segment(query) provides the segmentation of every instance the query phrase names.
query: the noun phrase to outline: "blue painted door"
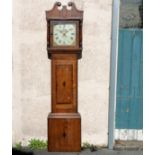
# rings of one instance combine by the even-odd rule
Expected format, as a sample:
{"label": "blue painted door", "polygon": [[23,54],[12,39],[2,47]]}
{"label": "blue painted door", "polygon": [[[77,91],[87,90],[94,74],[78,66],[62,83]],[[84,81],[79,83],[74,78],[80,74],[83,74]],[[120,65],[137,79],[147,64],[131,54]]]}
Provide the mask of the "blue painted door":
{"label": "blue painted door", "polygon": [[118,61],[117,90],[117,94],[116,113],[116,129],[142,129],[143,127],[143,48],[143,33],[142,29],[120,29],[119,32],[119,42],[118,57]]}

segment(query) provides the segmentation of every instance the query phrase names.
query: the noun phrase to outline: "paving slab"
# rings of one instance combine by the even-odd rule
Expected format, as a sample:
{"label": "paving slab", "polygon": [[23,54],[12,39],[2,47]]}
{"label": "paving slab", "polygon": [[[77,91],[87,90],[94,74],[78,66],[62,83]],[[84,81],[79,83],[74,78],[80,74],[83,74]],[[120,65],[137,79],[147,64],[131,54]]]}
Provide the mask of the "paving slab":
{"label": "paving slab", "polygon": [[93,151],[93,153],[90,149],[86,149],[80,152],[71,152],[73,153],[67,152],[49,152],[46,150],[37,150],[33,151],[29,149],[19,150],[13,149],[13,151],[12,155],[143,155],[143,150],[117,150],[101,149],[96,150],[98,151]]}
{"label": "paving slab", "polygon": [[34,150],[34,155],[143,155],[143,151],[141,150],[116,150],[102,149],[92,152],[88,149],[84,150],[78,153],[77,152],[73,153],[57,152],[48,152],[47,150],[35,151]]}
{"label": "paving slab", "polygon": [[143,141],[132,141],[134,140],[130,141],[126,141],[118,140],[114,142],[116,143],[115,144],[114,148],[118,150],[130,150],[128,149],[133,150],[142,150],[143,148]]}

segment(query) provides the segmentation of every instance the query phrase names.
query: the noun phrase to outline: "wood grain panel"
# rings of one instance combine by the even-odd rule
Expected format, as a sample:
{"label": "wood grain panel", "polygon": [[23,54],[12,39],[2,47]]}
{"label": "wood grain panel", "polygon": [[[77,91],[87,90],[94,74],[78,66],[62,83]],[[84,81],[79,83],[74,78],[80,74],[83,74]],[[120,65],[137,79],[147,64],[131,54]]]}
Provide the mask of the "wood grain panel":
{"label": "wood grain panel", "polygon": [[[81,147],[81,119],[79,114],[77,112],[77,114],[74,113],[72,118],[72,115],[68,115],[67,112],[65,116],[63,113],[62,117],[58,115],[52,115],[51,113],[48,119],[48,124],[49,128],[47,129],[51,132],[48,132],[48,150],[51,151],[59,151],[57,152],[64,151],[73,151],[77,152],[80,151]],[[75,116],[76,115],[76,118]]]}
{"label": "wood grain panel", "polygon": [[72,104],[73,98],[73,91],[72,93],[73,85],[73,65],[56,65],[56,74],[55,72],[56,76],[56,100],[57,104]]}
{"label": "wood grain panel", "polygon": [[62,55],[54,55],[54,57],[52,61],[52,84],[53,82],[52,89],[52,111],[55,112],[76,112],[77,110],[77,60],[76,55],[74,55],[68,56],[68,59],[66,59],[66,56]]}

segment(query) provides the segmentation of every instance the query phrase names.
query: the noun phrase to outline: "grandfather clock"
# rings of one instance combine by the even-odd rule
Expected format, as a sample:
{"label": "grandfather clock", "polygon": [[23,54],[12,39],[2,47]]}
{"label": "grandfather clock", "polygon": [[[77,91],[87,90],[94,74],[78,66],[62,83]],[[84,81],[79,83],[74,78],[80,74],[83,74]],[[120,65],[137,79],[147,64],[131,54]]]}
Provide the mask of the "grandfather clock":
{"label": "grandfather clock", "polygon": [[48,151],[57,151],[59,152],[64,151],[79,152],[81,149],[81,118],[78,112],[78,81],[77,83],[78,77],[77,73],[78,65],[78,60],[82,55],[82,31],[83,11],[78,10],[73,2],[69,2],[67,6],[62,6],[60,2],[56,2],[52,10],[46,11],[47,27],[47,44],[48,58],[52,60],[51,63],[51,79],[52,83],[51,90],[52,90],[51,97],[51,112],[48,116]]}

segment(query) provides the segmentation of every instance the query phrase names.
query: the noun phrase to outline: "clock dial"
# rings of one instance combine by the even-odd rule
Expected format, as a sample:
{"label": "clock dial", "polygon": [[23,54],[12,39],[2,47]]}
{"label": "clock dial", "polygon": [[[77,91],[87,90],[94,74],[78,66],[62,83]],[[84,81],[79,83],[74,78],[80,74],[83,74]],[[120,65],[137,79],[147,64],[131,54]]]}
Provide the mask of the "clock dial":
{"label": "clock dial", "polygon": [[53,30],[53,45],[56,46],[75,46],[76,44],[76,24],[70,23],[65,23],[63,24],[55,24]]}

